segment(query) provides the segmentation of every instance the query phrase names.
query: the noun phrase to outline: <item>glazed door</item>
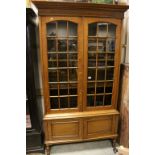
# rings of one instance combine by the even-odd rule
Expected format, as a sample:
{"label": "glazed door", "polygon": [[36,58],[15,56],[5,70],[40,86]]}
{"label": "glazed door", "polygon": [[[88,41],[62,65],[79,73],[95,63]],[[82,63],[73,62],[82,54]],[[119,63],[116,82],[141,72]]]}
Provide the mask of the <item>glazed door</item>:
{"label": "glazed door", "polygon": [[42,51],[43,73],[44,92],[46,108],[45,106],[46,113],[70,112],[71,111],[82,111],[82,95],[83,61],[83,36],[82,29],[81,18],[71,17],[72,18],[66,17],[41,17],[42,23],[41,28],[42,36]]}
{"label": "glazed door", "polygon": [[84,87],[83,104],[84,102],[83,108],[84,110],[107,109],[114,108],[116,104],[117,100],[118,84],[119,75],[120,53],[120,32],[121,26],[120,28],[121,23],[120,20],[115,19],[91,18],[85,18],[83,24],[84,22],[84,62],[85,60],[84,67]]}

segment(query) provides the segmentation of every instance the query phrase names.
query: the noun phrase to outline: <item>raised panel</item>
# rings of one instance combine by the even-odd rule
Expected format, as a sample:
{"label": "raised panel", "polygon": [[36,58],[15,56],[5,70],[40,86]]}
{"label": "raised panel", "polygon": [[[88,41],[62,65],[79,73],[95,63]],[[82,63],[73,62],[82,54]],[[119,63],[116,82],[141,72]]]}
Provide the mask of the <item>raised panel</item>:
{"label": "raised panel", "polygon": [[79,122],[77,121],[73,121],[75,122],[65,122],[55,123],[52,125],[52,129],[53,137],[69,137],[78,136],[79,134]]}
{"label": "raised panel", "polygon": [[92,138],[103,137],[108,135],[112,135],[113,133],[113,116],[100,116],[98,117],[94,117],[93,119],[93,117],[85,119],[84,124],[84,130],[85,128],[84,134],[84,138]]}
{"label": "raised panel", "polygon": [[48,139],[53,140],[69,140],[80,139],[82,138],[82,134],[83,124],[81,119],[65,119],[63,120],[56,120],[50,121],[50,131],[49,129],[50,133],[50,138]]}
{"label": "raised panel", "polygon": [[94,120],[86,122],[88,123],[88,134],[103,133],[107,133],[111,132],[112,122],[112,120],[110,119],[103,119],[99,120]]}

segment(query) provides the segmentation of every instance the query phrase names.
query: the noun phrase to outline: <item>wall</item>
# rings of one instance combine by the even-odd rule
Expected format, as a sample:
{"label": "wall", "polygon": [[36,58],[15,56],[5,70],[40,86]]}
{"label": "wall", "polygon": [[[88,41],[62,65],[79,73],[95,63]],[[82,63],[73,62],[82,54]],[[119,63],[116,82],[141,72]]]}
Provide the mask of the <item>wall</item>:
{"label": "wall", "polygon": [[121,71],[120,86],[120,90],[119,103],[118,108],[120,112],[119,131],[119,144],[124,146],[128,148],[129,146],[129,65],[127,64],[122,64],[121,67]]}

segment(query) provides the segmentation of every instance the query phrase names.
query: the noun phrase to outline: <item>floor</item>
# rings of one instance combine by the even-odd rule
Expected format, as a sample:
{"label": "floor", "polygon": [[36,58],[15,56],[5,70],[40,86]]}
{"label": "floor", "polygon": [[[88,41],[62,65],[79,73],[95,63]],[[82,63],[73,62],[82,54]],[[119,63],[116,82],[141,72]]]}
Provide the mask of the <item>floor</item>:
{"label": "floor", "polygon": [[[100,141],[88,142],[80,143],[68,144],[62,145],[58,145],[52,146],[51,151],[51,155],[116,155],[113,151],[113,149],[111,145],[111,141],[110,140],[106,140],[102,141],[104,140]],[[29,155],[45,155],[43,154],[37,153],[34,153],[30,154],[26,154]]]}

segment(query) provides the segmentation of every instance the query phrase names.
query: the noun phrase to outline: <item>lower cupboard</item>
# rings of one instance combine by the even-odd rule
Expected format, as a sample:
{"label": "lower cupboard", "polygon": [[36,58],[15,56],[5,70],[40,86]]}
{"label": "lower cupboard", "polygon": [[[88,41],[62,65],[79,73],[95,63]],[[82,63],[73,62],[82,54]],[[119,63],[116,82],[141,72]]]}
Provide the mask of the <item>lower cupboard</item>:
{"label": "lower cupboard", "polygon": [[[50,144],[67,143],[72,142],[76,141],[75,142],[99,139],[112,138],[116,138],[117,136],[117,131],[118,113],[106,115],[103,114],[95,116],[83,115],[85,116],[80,116],[80,112],[79,115],[77,114],[74,119],[74,115],[68,116],[67,118],[55,117],[55,115],[54,114],[52,120],[50,115],[50,119],[45,119],[44,121],[45,139],[45,143],[46,145]],[[78,115],[79,117],[76,116]]]}

